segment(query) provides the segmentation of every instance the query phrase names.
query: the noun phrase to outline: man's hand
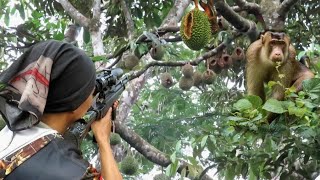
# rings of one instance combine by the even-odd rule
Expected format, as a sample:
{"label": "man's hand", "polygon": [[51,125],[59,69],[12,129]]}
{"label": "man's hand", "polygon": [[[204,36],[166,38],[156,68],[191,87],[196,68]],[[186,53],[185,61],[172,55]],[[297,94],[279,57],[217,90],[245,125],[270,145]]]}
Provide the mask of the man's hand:
{"label": "man's hand", "polygon": [[115,110],[118,104],[117,100],[113,105],[113,107],[109,109],[106,115],[106,116],[99,120],[93,122],[91,125],[92,130],[97,141],[99,147],[99,151],[101,155],[100,157],[101,159],[101,172],[103,179],[117,180],[121,180],[123,179],[116,162],[113,156],[111,147],[109,143],[112,124],[111,118],[112,112],[112,110]]}
{"label": "man's hand", "polygon": [[113,107],[109,109],[107,113],[102,119],[94,121],[91,125],[92,130],[97,141],[98,142],[100,141],[104,141],[109,140],[111,131],[112,123],[111,119],[112,115],[112,111],[116,109],[118,105],[118,101],[116,101],[113,105]]}

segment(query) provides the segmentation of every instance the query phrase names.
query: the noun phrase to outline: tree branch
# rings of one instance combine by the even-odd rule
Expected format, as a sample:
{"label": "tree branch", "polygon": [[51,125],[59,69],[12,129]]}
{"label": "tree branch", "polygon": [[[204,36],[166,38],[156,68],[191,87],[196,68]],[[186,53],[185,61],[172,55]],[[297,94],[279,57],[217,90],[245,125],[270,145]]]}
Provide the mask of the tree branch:
{"label": "tree branch", "polygon": [[259,33],[256,28],[256,24],[253,22],[242,17],[237,13],[223,0],[216,0],[215,6],[217,11],[231,24],[239,31],[242,33],[243,33],[247,34],[251,41],[253,41],[257,39],[259,35]]}
{"label": "tree branch", "polygon": [[288,12],[293,5],[294,7],[295,2],[296,4],[298,0],[284,0],[281,4],[280,9],[279,7],[278,14],[284,19],[285,19],[288,13]]}
{"label": "tree branch", "polygon": [[99,21],[100,20],[101,10],[101,0],[94,0],[93,3],[92,7],[93,9],[93,18],[91,18]]}
{"label": "tree branch", "polygon": [[166,167],[171,163],[170,159],[163,153],[150,144],[133,131],[129,129],[119,121],[115,121],[116,132],[120,135],[122,139],[123,139],[140,153],[144,156],[149,160],[161,166]]}
{"label": "tree branch", "polygon": [[55,0],[60,3],[64,9],[72,18],[73,19],[79,24],[84,27],[88,27],[90,22],[90,20],[82,14],[76,9],[73,6],[68,0]]}
{"label": "tree branch", "polygon": [[245,0],[235,0],[235,3],[239,6],[241,10],[246,10],[248,13],[256,15],[259,14],[261,15],[261,9],[259,5],[255,3],[248,2]]}
{"label": "tree branch", "polygon": [[133,37],[134,27],[134,23],[131,17],[132,17],[130,12],[129,8],[128,8],[126,3],[125,0],[120,0],[120,4],[123,12],[124,14],[125,19],[127,27],[128,38],[131,39]]}
{"label": "tree branch", "polygon": [[[116,120],[115,123],[115,129],[116,131],[121,137],[124,140],[134,148],[147,159],[150,161],[163,167],[166,167],[172,163],[169,157],[165,154],[157,149],[146,141],[133,131],[127,128],[125,124],[124,126],[120,121]],[[188,163],[184,161],[180,161],[180,165],[177,172],[181,173],[183,169],[187,167]],[[209,176],[205,174],[206,172],[201,174],[202,180],[212,180]]]}
{"label": "tree branch", "polygon": [[145,66],[142,70],[138,71],[132,73],[129,78],[130,80],[134,79],[138,77],[147,71],[150,67],[159,66],[171,66],[173,67],[178,66],[182,66],[186,64],[187,63],[189,63],[194,66],[198,65],[201,61],[205,60],[215,55],[219,52],[220,52],[227,47],[227,43],[228,44],[235,38],[230,38],[215,48],[191,61],[183,61],[167,62],[157,61],[153,61]]}

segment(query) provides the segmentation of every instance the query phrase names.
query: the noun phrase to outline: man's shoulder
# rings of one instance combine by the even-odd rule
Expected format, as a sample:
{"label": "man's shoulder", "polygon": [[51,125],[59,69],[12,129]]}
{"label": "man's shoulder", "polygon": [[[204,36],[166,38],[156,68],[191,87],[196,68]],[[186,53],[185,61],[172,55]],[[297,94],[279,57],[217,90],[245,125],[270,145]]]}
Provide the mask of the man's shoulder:
{"label": "man's shoulder", "polygon": [[81,179],[86,172],[89,166],[88,162],[81,157],[81,152],[75,145],[70,143],[62,138],[55,138],[47,145],[21,165],[12,173],[7,177],[8,180],[15,179],[19,179],[23,177],[23,179],[42,179],[39,177],[45,177],[46,180],[57,179]]}

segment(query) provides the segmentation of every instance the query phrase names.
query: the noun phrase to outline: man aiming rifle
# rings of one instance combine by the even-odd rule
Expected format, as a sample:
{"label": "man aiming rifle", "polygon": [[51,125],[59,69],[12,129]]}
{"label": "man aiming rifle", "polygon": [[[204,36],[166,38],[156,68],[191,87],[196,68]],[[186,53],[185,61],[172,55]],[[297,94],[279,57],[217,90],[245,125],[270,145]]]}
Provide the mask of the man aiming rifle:
{"label": "man aiming rifle", "polygon": [[[113,156],[109,142],[111,127],[111,107],[113,102],[107,100],[97,101],[98,106],[90,110],[94,121],[85,122],[85,127],[90,126],[98,144],[101,157],[101,172],[97,172],[87,161],[82,158],[81,153],[75,145],[67,141],[63,136],[72,125],[87,113],[93,102],[96,83],[96,74],[94,66],[90,58],[82,51],[73,45],[52,40],[34,44],[6,70],[0,76],[1,87],[0,92],[0,111],[7,125],[0,133],[0,179],[12,180],[27,179],[37,180],[39,179],[52,180],[104,179],[117,180],[122,178]],[[99,95],[104,94],[106,99],[111,94],[108,90],[115,89],[105,84],[104,89],[99,90]],[[115,82],[118,88],[117,95],[123,91],[124,87]],[[80,131],[80,135],[84,136],[84,131]]]}

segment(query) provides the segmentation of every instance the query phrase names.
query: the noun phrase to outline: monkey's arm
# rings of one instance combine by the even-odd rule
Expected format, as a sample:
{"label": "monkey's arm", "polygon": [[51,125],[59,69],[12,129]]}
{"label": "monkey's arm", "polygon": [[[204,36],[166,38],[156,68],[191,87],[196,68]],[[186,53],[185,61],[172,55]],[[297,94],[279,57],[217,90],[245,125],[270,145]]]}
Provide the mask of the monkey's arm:
{"label": "monkey's arm", "polygon": [[264,102],[265,100],[264,83],[263,79],[264,79],[262,72],[259,72],[258,68],[255,67],[250,64],[247,64],[246,69],[246,83],[248,95],[256,95],[260,97]]}
{"label": "monkey's arm", "polygon": [[306,67],[305,67],[302,65],[300,65],[301,70],[300,73],[298,73],[297,77],[293,84],[293,85],[296,89],[297,93],[298,92],[302,90],[302,82],[305,80],[309,79],[314,78],[314,73]]}
{"label": "monkey's arm", "polygon": [[256,95],[260,97],[264,102],[265,100],[264,83],[264,79],[265,81],[267,75],[265,70],[262,68],[264,67],[261,60],[260,55],[262,45],[261,40],[257,40],[250,45],[247,50],[246,55],[247,60],[246,65],[246,84],[248,95]]}

